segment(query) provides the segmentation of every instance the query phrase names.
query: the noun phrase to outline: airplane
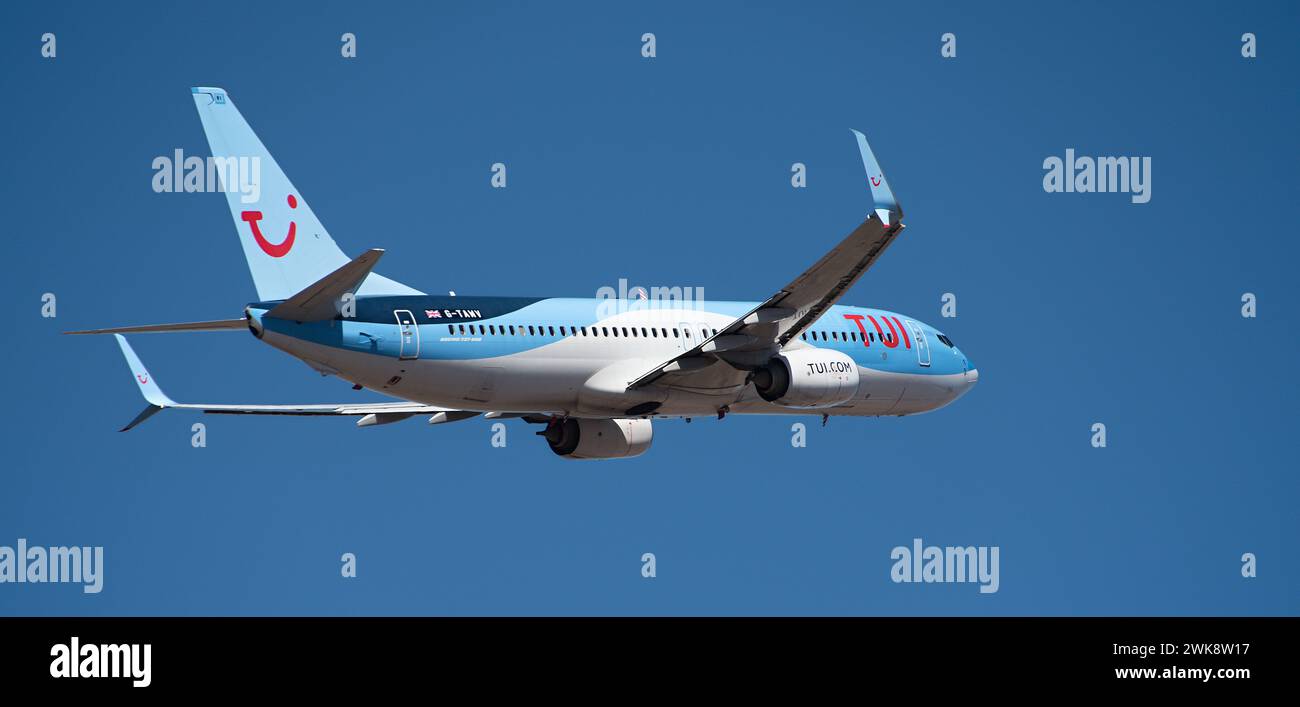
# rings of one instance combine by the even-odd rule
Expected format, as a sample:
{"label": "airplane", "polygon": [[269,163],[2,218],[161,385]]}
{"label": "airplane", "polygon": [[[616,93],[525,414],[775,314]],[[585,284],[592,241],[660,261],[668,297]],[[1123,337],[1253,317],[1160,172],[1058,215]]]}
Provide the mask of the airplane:
{"label": "airplane", "polygon": [[[751,414],[842,416],[904,416],[936,410],[964,395],[978,380],[978,370],[948,336],[915,318],[889,311],[836,304],[904,230],[903,212],[863,134],[854,130],[873,202],[870,214],[847,237],[794,279],[760,302],[625,299],[430,295],[372,272],[385,251],[376,248],[348,259],[221,87],[190,89],[214,158],[259,157],[262,170],[259,200],[249,205],[237,190],[223,188],[259,298],[234,319],[76,331],[68,334],[114,334],[148,406],[121,431],[127,431],[167,407],[216,414],[353,416],[361,427],[393,423],[421,414],[433,425],[475,418],[513,418],[546,426],[539,432],[553,453],[570,460],[638,457],[652,445],[653,420]],[[320,372],[400,400],[395,402],[294,405],[181,404],[167,398],[122,334],[249,330],[255,338],[301,360]]]}

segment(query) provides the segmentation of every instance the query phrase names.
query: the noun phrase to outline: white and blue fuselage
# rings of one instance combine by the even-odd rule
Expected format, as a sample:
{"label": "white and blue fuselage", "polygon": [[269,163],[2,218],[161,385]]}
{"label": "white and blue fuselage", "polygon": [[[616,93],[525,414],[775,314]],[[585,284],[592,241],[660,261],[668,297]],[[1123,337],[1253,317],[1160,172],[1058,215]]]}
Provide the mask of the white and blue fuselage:
{"label": "white and blue fuselage", "polygon": [[[734,376],[722,376],[722,386],[686,383],[633,395],[624,388],[636,374],[684,353],[758,305],[754,302],[705,301],[677,307],[641,300],[443,296],[381,296],[357,298],[354,316],[302,323],[264,317],[276,303],[251,304],[246,311],[252,329],[264,342],[304,360],[318,370],[397,397],[434,405],[487,412],[544,411],[565,415],[618,417],[640,402],[660,397],[655,416],[709,415],[724,409],[734,413],[779,414],[799,413],[865,416],[918,414],[942,407],[968,391],[979,374],[960,349],[934,328],[906,315],[869,308],[833,305],[809,330],[785,346],[789,350],[811,347],[842,352],[856,364],[860,378],[857,393],[847,402],[822,409],[797,410],[764,401],[751,386],[736,385]],[[608,376],[615,387],[622,378],[622,397],[614,396],[599,374],[613,367],[628,373]]]}

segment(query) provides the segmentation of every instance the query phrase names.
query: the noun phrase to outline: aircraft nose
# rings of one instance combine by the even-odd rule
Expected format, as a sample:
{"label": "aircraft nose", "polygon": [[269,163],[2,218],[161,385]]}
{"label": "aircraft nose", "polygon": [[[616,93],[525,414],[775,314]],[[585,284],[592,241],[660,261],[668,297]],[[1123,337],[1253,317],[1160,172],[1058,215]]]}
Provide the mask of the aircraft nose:
{"label": "aircraft nose", "polygon": [[964,379],[962,387],[962,394],[969,391],[979,381],[979,372],[973,363],[964,353],[960,353],[963,362],[964,374]]}
{"label": "aircraft nose", "polygon": [[949,403],[954,401],[970,392],[978,381],[979,375],[978,370],[972,367],[969,367],[964,371],[962,380],[955,385],[949,388]]}

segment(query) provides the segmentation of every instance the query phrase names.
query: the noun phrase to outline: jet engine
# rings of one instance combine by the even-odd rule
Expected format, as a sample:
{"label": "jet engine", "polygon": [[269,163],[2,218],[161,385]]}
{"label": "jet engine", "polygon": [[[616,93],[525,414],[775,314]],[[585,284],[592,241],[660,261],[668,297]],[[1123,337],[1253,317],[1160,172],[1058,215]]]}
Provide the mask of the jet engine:
{"label": "jet engine", "polygon": [[851,400],[857,393],[860,380],[857,366],[849,356],[838,351],[826,349],[808,348],[783,352],[755,371],[752,380],[759,395],[766,401],[788,408],[819,408],[835,406]]}
{"label": "jet engine", "polygon": [[573,459],[601,459],[635,457],[647,451],[652,443],[653,429],[651,420],[638,418],[630,419],[588,419],[568,418],[561,420],[553,420],[544,431],[536,433],[545,437],[552,451],[563,457]]}

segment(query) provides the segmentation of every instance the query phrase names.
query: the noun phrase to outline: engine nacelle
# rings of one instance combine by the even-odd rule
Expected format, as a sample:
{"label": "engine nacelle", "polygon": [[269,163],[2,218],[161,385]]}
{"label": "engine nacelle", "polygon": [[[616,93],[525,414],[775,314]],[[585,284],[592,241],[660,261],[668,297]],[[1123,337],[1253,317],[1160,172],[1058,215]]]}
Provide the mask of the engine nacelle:
{"label": "engine nacelle", "polygon": [[652,421],[647,419],[568,419],[551,423],[544,432],[537,433],[546,438],[552,451],[563,457],[574,459],[601,459],[635,457],[643,453],[651,446],[653,435]]}
{"label": "engine nacelle", "polygon": [[752,379],[757,392],[764,400],[784,407],[797,408],[816,408],[829,407],[849,401],[857,394],[860,378],[857,366],[849,356],[838,351],[826,349],[809,348],[783,352],[772,359],[763,367],[756,370]]}

